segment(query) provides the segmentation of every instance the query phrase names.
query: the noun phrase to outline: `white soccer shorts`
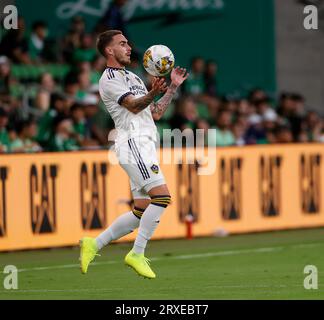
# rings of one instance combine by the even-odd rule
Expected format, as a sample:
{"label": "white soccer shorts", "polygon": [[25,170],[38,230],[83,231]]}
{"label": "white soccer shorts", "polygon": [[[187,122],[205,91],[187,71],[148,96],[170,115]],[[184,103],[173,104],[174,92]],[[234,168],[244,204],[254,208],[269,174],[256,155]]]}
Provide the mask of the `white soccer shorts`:
{"label": "white soccer shorts", "polygon": [[135,138],[130,138],[125,142],[115,147],[116,154],[120,164],[129,176],[132,194],[134,199],[150,199],[148,192],[155,187],[165,184],[164,176],[159,165],[155,144],[153,140],[148,137],[133,137]]}

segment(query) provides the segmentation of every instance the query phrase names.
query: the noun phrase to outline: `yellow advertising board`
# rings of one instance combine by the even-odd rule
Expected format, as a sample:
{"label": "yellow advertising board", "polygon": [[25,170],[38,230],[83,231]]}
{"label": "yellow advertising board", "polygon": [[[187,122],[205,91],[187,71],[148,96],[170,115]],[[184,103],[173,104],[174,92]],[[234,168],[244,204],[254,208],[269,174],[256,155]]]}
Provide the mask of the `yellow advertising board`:
{"label": "yellow advertising board", "polygon": [[[198,175],[201,160],[198,156],[193,164],[160,164],[172,195],[172,203],[166,211],[153,238],[179,238],[187,236],[186,221],[189,216],[193,222],[193,236],[210,236],[220,227],[231,233],[242,233],[284,229],[318,227],[324,226],[324,209],[323,205],[324,193],[324,144],[310,145],[258,146],[239,148],[218,148],[215,159],[215,170],[209,175]],[[112,164],[107,151],[6,155],[0,155],[0,251],[55,247],[76,245],[81,237],[97,235],[122,213],[130,210],[132,204],[128,176],[118,164]],[[136,234],[132,233],[121,240],[129,241],[134,239]],[[164,153],[172,153],[172,150],[163,150]]]}

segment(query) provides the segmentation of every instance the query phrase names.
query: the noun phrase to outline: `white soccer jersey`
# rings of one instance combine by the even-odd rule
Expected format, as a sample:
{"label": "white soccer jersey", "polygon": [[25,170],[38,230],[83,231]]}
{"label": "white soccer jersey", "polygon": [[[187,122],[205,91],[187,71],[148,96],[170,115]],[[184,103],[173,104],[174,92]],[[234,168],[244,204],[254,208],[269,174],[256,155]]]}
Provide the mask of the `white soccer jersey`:
{"label": "white soccer jersey", "polygon": [[137,114],[131,112],[121,105],[122,99],[131,94],[136,98],[146,95],[148,92],[142,80],[133,73],[124,69],[112,68],[107,68],[100,79],[99,88],[101,97],[107,109],[115,123],[115,127],[117,130],[117,137],[115,141],[115,151],[120,164],[128,175],[131,181],[131,188],[134,199],[151,199],[148,195],[149,190],[157,186],[165,184],[164,176],[160,168],[155,146],[156,138],[156,127],[149,107]]}
{"label": "white soccer jersey", "polygon": [[142,136],[149,136],[155,140],[156,138],[156,127],[151,112],[150,107],[145,108],[145,109],[137,114],[131,112],[121,105],[122,100],[128,95],[132,95],[136,98],[142,97],[148,93],[147,89],[143,81],[133,73],[125,69],[119,68],[112,68],[108,67],[104,72],[99,82],[99,89],[101,97],[114,122],[117,133],[116,144],[121,144],[131,137]]}

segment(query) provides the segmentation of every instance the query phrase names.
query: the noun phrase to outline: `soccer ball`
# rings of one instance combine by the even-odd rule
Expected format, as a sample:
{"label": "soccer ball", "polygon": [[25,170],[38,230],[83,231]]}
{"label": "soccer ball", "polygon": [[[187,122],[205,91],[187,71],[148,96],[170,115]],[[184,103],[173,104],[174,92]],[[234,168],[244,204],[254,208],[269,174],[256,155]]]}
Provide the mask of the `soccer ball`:
{"label": "soccer ball", "polygon": [[164,76],[171,72],[174,66],[175,61],[174,56],[171,50],[167,46],[161,45],[154,45],[147,49],[143,58],[143,65],[146,71],[153,76],[160,77]]}

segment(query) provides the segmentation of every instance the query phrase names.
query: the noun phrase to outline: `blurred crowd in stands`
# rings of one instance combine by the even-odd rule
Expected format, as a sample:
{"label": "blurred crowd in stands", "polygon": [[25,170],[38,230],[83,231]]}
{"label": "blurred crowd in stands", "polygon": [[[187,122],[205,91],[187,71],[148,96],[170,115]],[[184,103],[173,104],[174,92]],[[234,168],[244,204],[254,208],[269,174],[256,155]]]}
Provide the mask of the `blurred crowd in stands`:
{"label": "blurred crowd in stands", "polygon": [[[97,53],[95,45],[97,32],[104,30],[106,25],[102,24],[91,34],[86,32],[86,25],[82,17],[78,16],[71,19],[71,25],[65,36],[60,39],[49,39],[46,22],[40,21],[34,23],[31,30],[27,30],[24,19],[20,16],[18,30],[10,30],[2,38],[0,45],[0,152],[12,152],[68,151],[84,149],[109,148],[107,137],[109,132],[113,128],[113,123],[100,98],[98,90],[98,82],[105,67],[105,60]],[[189,68],[190,76],[162,119],[157,123],[159,134],[165,129],[205,129],[205,144],[211,146],[237,146],[263,144],[302,142],[324,142],[324,122],[320,115],[306,107],[304,97],[297,93],[281,93],[277,99],[268,96],[262,88],[253,89],[247,96],[238,98],[219,96],[217,89],[217,62],[207,61],[200,57],[194,57]],[[132,57],[132,63],[129,69],[141,77],[150,89],[151,77],[142,69],[141,54],[134,50]],[[123,29],[122,21],[118,21],[116,13],[110,9],[102,21],[112,15],[117,22],[113,27]],[[216,129],[216,134],[208,132],[209,128]]]}

